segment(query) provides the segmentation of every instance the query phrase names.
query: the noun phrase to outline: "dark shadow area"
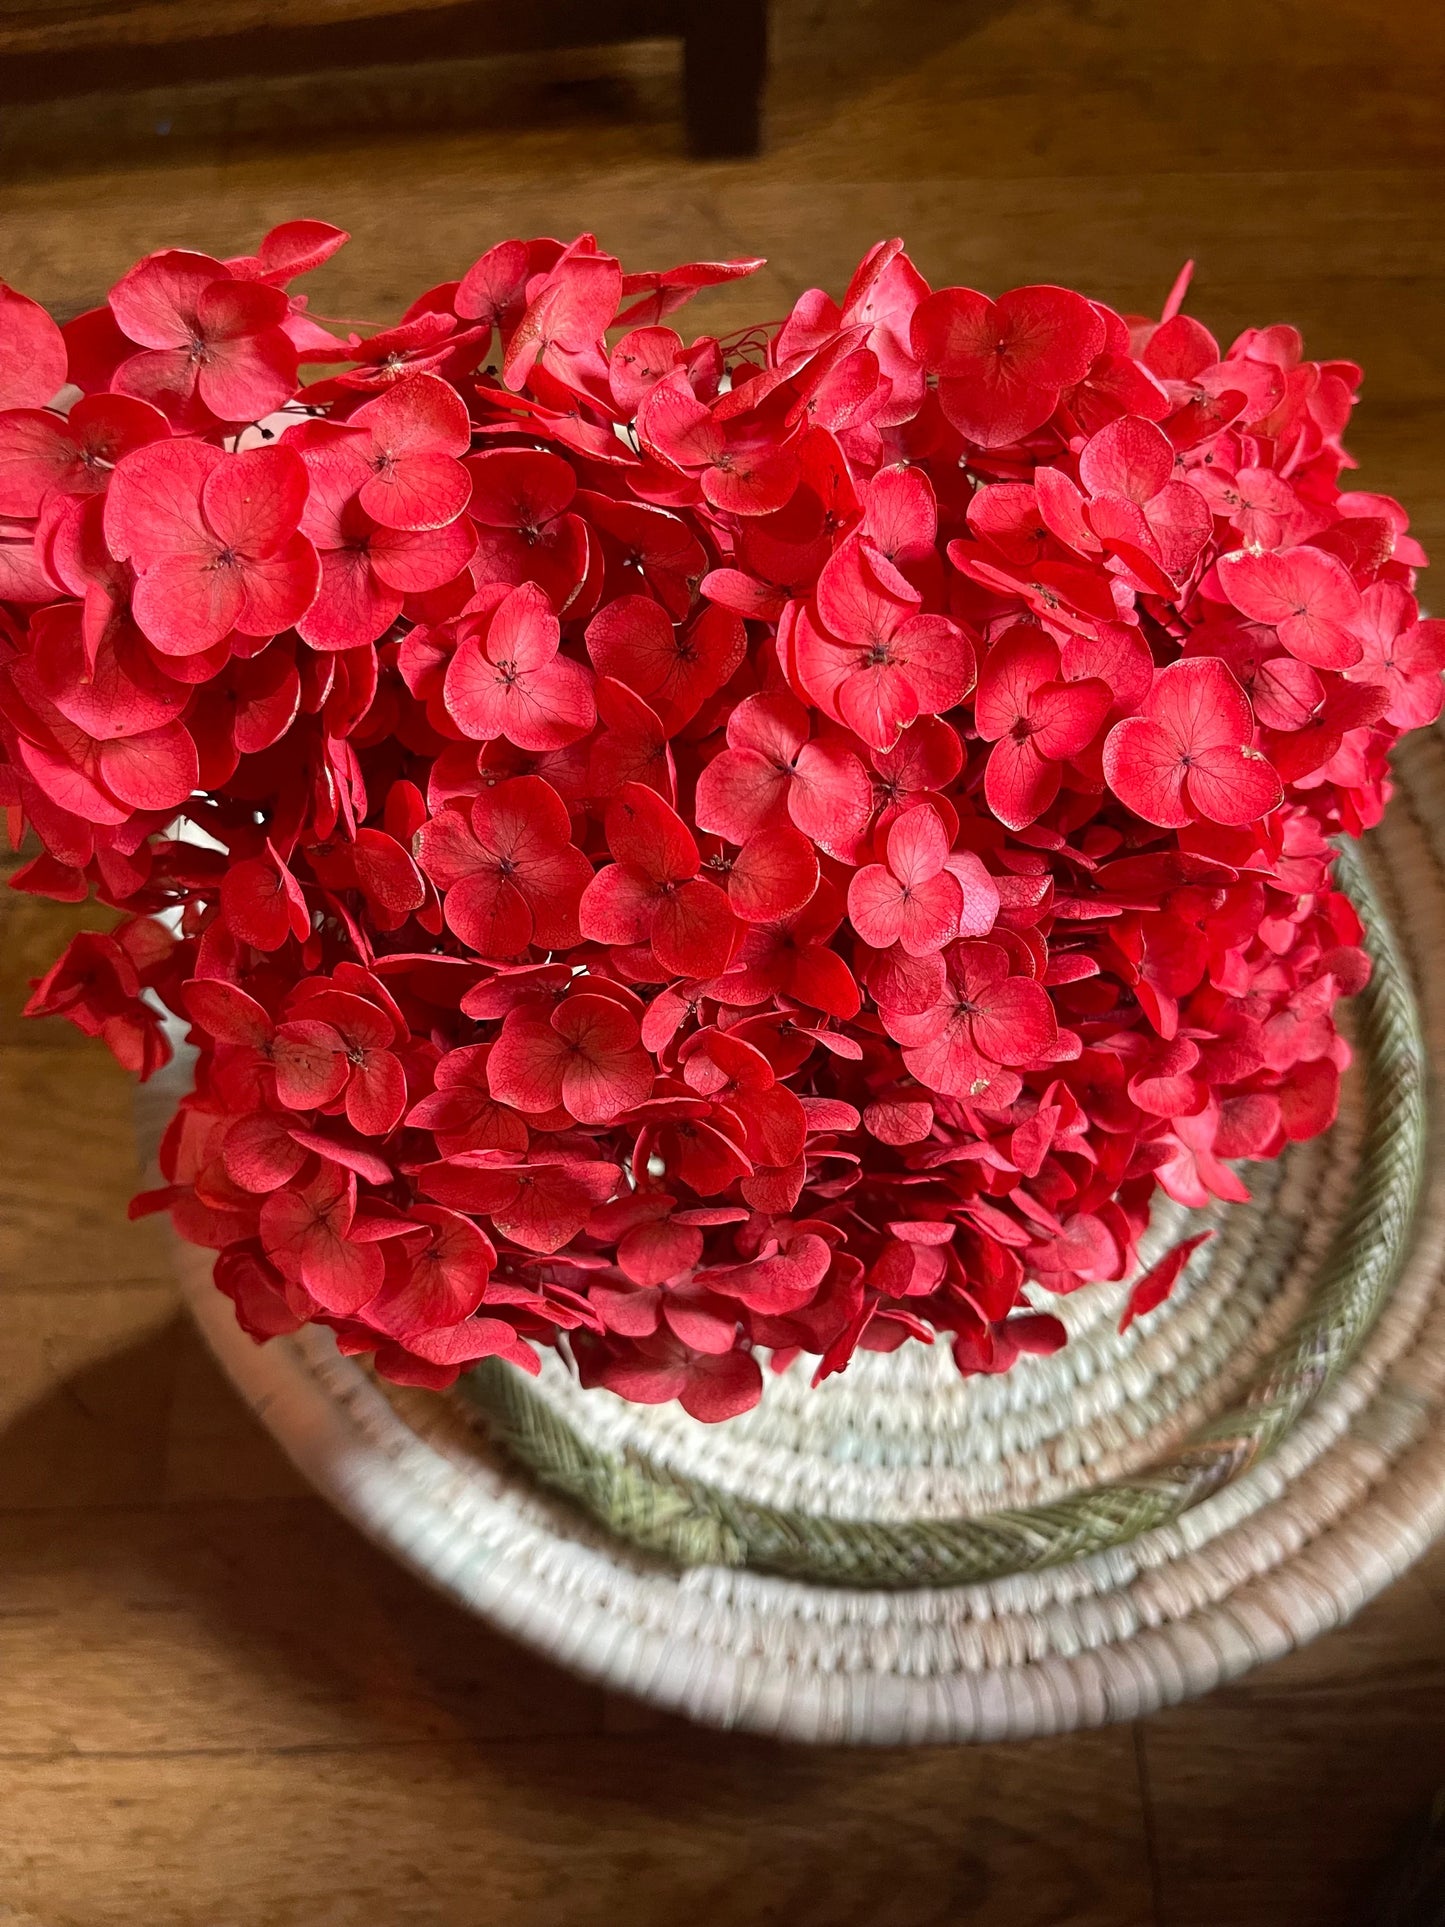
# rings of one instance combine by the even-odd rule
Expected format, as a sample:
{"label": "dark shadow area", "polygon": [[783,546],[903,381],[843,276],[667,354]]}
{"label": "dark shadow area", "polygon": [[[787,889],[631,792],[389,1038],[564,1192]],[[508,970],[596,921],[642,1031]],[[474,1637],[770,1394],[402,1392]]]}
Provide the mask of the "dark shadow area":
{"label": "dark shadow area", "polygon": [[358,140],[402,146],[422,132],[432,135],[476,130],[520,135],[533,130],[576,140],[580,153],[621,158],[640,135],[682,155],[681,52],[675,43],[656,41],[618,47],[511,54],[356,69],[337,68],[288,78],[230,79],[112,90],[45,101],[0,104],[0,176],[13,179],[169,160],[202,162],[279,149],[294,155],[317,154]]}
{"label": "dark shadow area", "polygon": [[[89,1569],[88,1591],[123,1649],[133,1613],[173,1617],[179,1642],[200,1632],[229,1649],[238,1668],[265,1676],[268,1700],[367,1713],[368,1735],[335,1733],[335,1743],[424,1737],[493,1739],[600,1730],[601,1694],[515,1647],[415,1579],[357,1533],[318,1496],[299,1496],[283,1455],[215,1367],[189,1319],[181,1318],[76,1373],[10,1422],[0,1439],[0,1597],[26,1585],[27,1572]],[[183,1427],[206,1434],[194,1442],[212,1463],[212,1492],[201,1496],[193,1478],[176,1495],[171,1465],[184,1451]],[[188,1381],[181,1429],[173,1421],[174,1392],[179,1377]],[[388,1730],[384,1709],[405,1706],[404,1732]]]}
{"label": "dark shadow area", "polygon": [[1445,1920],[1445,1792],[1437,1791],[1428,1813],[1414,1823],[1402,1837],[1393,1860],[1370,1906],[1361,1913],[1361,1927],[1440,1927]]}
{"label": "dark shadow area", "polygon": [[10,1418],[0,1433],[0,1517],[25,1512],[55,1513],[57,1532],[74,1526],[79,1540],[91,1509],[151,1503],[164,1489],[168,1418],[181,1348],[191,1335],[178,1319],[61,1380],[52,1391]]}
{"label": "dark shadow area", "polygon": [[[213,78],[157,83],[158,60],[144,48],[117,47],[73,63],[76,93],[64,92],[65,54],[18,72],[7,89],[5,18],[0,13],[0,180],[153,162],[162,155],[201,161],[278,148],[297,155],[356,141],[406,141],[421,133],[543,133],[588,166],[687,156],[682,43],[645,17],[669,11],[659,0],[625,10],[638,18],[639,36],[626,38],[603,0],[569,28],[577,44],[531,48],[526,7],[497,11],[490,30],[485,19],[439,59],[423,44],[425,15],[368,24],[364,38],[343,23],[317,35],[314,68],[291,75],[231,72],[219,61]],[[917,0],[902,9],[874,0],[771,0],[771,71],[763,109],[798,132],[861,90],[918,65],[1007,9],[1012,0]],[[737,24],[723,7],[716,38],[726,46]]]}
{"label": "dark shadow area", "polygon": [[[957,1825],[978,1803],[989,1760],[977,1750],[812,1751],[702,1730],[614,1700],[506,1640],[410,1576],[315,1497],[168,1498],[172,1391],[180,1374],[215,1407],[214,1422],[259,1484],[280,1456],[180,1320],[71,1376],[0,1433],[0,1633],[12,1662],[0,1687],[0,1762],[152,1759],[158,1776],[168,1765],[315,1755],[317,1775],[359,1772],[408,1819],[440,1775],[451,1807],[475,1812],[476,1834],[455,1839],[445,1890],[471,1882],[490,1919],[543,1919],[560,1927],[610,1927],[635,1906],[736,1926],[761,1920],[845,1927],[950,1927],[960,1919],[1018,1927],[1103,1919],[1096,1853],[1078,1850],[1065,1815],[1025,1815],[990,1792],[988,1840]],[[326,1851],[361,1850],[360,1816],[341,1812]],[[180,1856],[206,1852],[207,1819],[188,1820]],[[1051,1786],[1064,1807],[1093,1798],[1083,1782],[1074,1796],[1055,1772]],[[348,1922],[346,1874],[338,1870],[335,1920]],[[1021,1880],[1002,1876],[999,1857],[1020,1867]]]}

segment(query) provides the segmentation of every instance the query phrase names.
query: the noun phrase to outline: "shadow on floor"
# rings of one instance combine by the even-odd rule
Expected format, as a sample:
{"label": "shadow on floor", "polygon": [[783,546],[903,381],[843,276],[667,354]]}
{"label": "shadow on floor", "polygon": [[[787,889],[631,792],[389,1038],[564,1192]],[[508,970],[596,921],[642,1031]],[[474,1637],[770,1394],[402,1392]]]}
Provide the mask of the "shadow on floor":
{"label": "shadow on floor", "polygon": [[[239,79],[146,89],[143,52],[116,50],[116,91],[65,100],[0,104],[0,180],[154,161],[170,155],[195,161],[275,146],[300,154],[364,136],[370,141],[449,132],[544,136],[550,148],[592,166],[683,156],[679,42],[650,41],[617,46],[506,54],[441,63],[321,72],[292,79]],[[770,102],[797,132],[856,93],[921,64],[1007,9],[1013,0],[912,0],[904,8],[866,0],[774,0]]]}

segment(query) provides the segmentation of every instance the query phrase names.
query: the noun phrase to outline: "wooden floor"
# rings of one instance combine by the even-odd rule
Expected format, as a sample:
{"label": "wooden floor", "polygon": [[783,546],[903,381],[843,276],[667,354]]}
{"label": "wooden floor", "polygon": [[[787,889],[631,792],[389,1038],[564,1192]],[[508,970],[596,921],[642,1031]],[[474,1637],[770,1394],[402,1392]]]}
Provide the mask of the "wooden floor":
{"label": "wooden floor", "polygon": [[[1437,1553],[1345,1632],[1209,1701],[1126,1729],[1012,1749],[813,1754],[692,1731],[579,1685],[485,1632],[396,1571],[311,1498],[220,1379],[177,1310],[156,1225],[125,1225],[134,1179],[127,1084],[100,1050],[17,1018],[26,980],[48,961],[78,913],[8,898],[0,938],[0,1922],[9,1927],[672,1927],[955,1927],[1314,1927],[1360,1921],[1381,1861],[1445,1774],[1445,1552]],[[673,49],[162,95],[0,112],[0,276],[67,311],[93,303],[137,252],[167,242],[238,252],[271,222],[306,211],[345,224],[357,240],[315,280],[320,313],[376,321],[507,233],[595,231],[644,266],[736,250],[771,257],[760,280],[697,307],[703,323],[778,311],[808,284],[839,286],[869,241],[900,230],[935,281],[1066,280],[1128,309],[1156,307],[1185,254],[1199,258],[1196,309],[1224,335],[1249,321],[1296,320],[1316,354],[1354,356],[1370,371],[1356,435],[1364,485],[1401,494],[1428,544],[1445,541],[1445,27],[1428,0],[971,0],[779,0],[768,155],[760,163],[695,166],[682,159]]]}

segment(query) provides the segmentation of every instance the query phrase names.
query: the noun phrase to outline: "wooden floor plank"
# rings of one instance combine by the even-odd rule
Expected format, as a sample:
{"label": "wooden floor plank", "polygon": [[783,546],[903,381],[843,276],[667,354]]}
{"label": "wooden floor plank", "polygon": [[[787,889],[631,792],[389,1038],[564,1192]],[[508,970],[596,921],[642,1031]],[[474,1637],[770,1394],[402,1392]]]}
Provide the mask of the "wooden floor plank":
{"label": "wooden floor plank", "polygon": [[[1160,1887],[1160,1927],[1354,1927],[1362,1920],[1378,1875],[1413,1816],[1423,1811],[1445,1780],[1445,1618],[1425,1579],[1411,1574],[1368,1608],[1350,1628],[1191,1707],[1158,1715],[1140,1728]],[[1445,1571],[1438,1551],[1432,1566]]]}
{"label": "wooden floor plank", "polygon": [[[621,1923],[696,1921],[710,1927],[957,1927],[1141,1927],[1151,1918],[1127,1732],[1000,1752],[822,1755],[694,1734],[520,1742],[494,1747],[427,1745],[225,1758],[0,1761],[0,1890],[44,1919],[105,1927],[191,1927],[474,1927],[478,1926],[621,1927]],[[64,1841],[47,1830],[57,1811],[68,1816]]]}
{"label": "wooden floor plank", "polygon": [[235,1755],[410,1746],[422,1740],[513,1740],[600,1731],[602,1700],[541,1662],[530,1660],[458,1609],[419,1588],[312,1496],[289,1500],[0,1514],[0,1762],[58,1757]]}
{"label": "wooden floor plank", "polygon": [[175,1356],[162,1484],[155,1496],[168,1505],[245,1503],[304,1497],[311,1490],[247,1406],[235,1396],[195,1328],[186,1320],[180,1329]]}
{"label": "wooden floor plank", "polygon": [[150,1500],[163,1489],[169,1446],[170,1402],[179,1337],[178,1292],[167,1279],[144,1284],[60,1291],[9,1291],[0,1303],[0,1509],[138,1504]]}
{"label": "wooden floor plank", "polygon": [[158,1279],[168,1270],[166,1231],[157,1217],[128,1224],[125,1209],[142,1184],[136,1151],[132,1085],[99,1042],[80,1047],[47,1044],[26,1048],[0,1048],[0,1207],[0,1305],[12,1295],[49,1287],[59,1291]]}

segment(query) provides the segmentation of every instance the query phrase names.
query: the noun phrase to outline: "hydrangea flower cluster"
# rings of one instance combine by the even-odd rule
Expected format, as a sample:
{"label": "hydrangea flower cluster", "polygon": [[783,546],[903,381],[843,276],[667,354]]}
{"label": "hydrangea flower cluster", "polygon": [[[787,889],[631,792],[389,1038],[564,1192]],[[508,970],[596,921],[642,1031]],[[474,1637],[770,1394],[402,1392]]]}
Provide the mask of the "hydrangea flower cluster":
{"label": "hydrangea flower cluster", "polygon": [[[168,1057],[163,1010],[184,1019],[200,1055],[142,1211],[167,1208],[258,1339],[316,1320],[392,1379],[440,1387],[489,1354],[536,1370],[538,1344],[563,1343],[585,1381],[722,1420],[758,1400],[761,1352],[841,1371],[855,1350],[946,1338],[961,1372],[996,1372],[1064,1340],[1047,1295],[1129,1274],[1157,1192],[1191,1206],[1247,1195],[1234,1167],[1327,1127],[1348,1053],[1332,1011],[1368,974],[1354,911],[1330,881],[1331,838],[1379,819],[1392,742],[1440,713],[1445,624],[1421,620],[1411,587],[1423,556],[1393,500],[1339,487],[1358,368],[1307,360],[1293,328],[1250,329],[1226,350],[1182,308],[1187,272],[1154,322],[1055,287],[932,290],[895,239],[870,251],[840,301],[811,290],[781,323],[688,342],[667,320],[696,290],[750,273],[754,260],[630,274],[592,238],[502,242],[379,335],[323,327],[290,286],[346,238],[321,222],[291,222],[242,259],[158,252],[67,327],[0,287],[0,777],[13,839],[36,838],[14,886],[70,903],[94,894],[122,914],[109,935],[81,934],[36,988],[30,1011],[65,1014],[144,1077]],[[1195,1238],[1138,1281],[1126,1318],[1165,1297]]]}

